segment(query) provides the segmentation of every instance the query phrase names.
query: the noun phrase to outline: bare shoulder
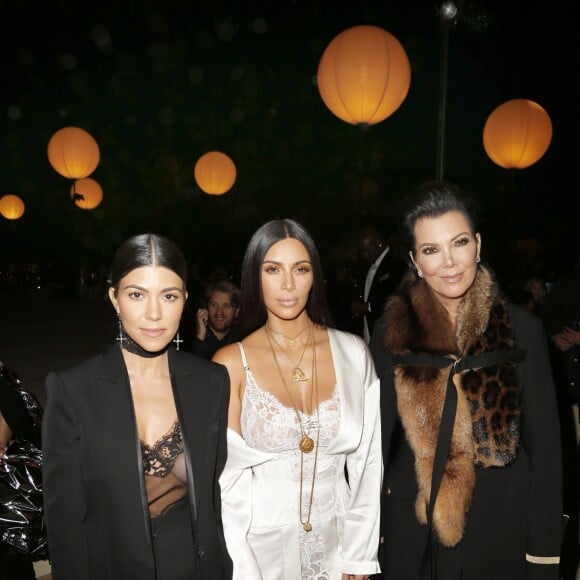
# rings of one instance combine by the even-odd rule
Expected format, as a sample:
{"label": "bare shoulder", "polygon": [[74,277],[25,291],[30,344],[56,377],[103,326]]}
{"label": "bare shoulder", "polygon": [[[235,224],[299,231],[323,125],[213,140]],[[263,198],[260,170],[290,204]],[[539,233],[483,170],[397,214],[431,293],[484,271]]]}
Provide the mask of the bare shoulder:
{"label": "bare shoulder", "polygon": [[232,343],[221,348],[213,355],[212,359],[213,361],[224,365],[228,367],[235,364],[235,362],[241,360],[239,347],[237,343]]}
{"label": "bare shoulder", "polygon": [[[232,381],[236,381],[241,383],[245,383],[245,370],[239,343],[237,342],[225,346],[221,348],[213,355],[212,360],[227,367]],[[253,350],[256,339],[256,331],[242,340],[241,342],[247,357],[247,352]]]}
{"label": "bare shoulder", "polygon": [[[218,350],[214,355],[212,360],[219,363],[226,365],[230,371],[230,374],[234,373],[245,374],[245,370],[239,343],[233,343]],[[260,349],[259,331],[255,331],[240,341],[245,355],[249,359],[254,359],[256,349]]]}
{"label": "bare shoulder", "polygon": [[228,372],[230,380],[231,397],[230,402],[230,408],[235,402],[240,400],[245,383],[245,371],[241,357],[240,349],[238,343],[232,343],[221,348],[212,356],[212,361],[225,366]]}

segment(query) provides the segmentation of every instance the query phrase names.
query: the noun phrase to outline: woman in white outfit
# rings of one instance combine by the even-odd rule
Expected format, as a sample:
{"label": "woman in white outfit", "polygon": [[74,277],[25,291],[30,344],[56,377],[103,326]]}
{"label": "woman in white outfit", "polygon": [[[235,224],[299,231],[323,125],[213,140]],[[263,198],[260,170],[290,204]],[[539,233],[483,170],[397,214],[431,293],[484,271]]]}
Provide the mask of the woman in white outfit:
{"label": "woman in white outfit", "polygon": [[222,489],[222,513],[227,546],[234,563],[234,580],[366,580],[378,571],[379,511],[382,470],[378,381],[366,342],[356,335],[330,328],[319,255],[312,237],[299,223],[285,218],[267,222],[254,233],[246,249],[242,269],[240,323],[243,340],[220,349],[212,359],[227,366],[232,381],[228,421],[228,460],[220,481]]}

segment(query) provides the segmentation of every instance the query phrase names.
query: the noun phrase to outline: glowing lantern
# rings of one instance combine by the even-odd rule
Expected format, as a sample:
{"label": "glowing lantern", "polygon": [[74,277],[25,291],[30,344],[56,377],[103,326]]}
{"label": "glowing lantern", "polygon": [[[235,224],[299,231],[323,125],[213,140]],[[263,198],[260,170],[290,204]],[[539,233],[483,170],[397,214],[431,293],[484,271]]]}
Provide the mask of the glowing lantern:
{"label": "glowing lantern", "polygon": [[84,178],[76,181],[71,188],[71,197],[79,208],[87,210],[95,209],[101,202],[103,198],[103,192],[101,187],[98,182],[91,178]]}
{"label": "glowing lantern", "polygon": [[525,99],[512,99],[497,107],[489,116],[485,124],[483,132],[483,144],[487,154],[493,162],[504,168],[511,168],[522,169],[530,166],[539,160],[546,152],[552,139],[552,123],[548,114],[540,105],[533,101]]}
{"label": "glowing lantern", "polygon": [[24,214],[25,206],[21,198],[15,195],[7,194],[0,199],[0,214],[5,218],[11,220],[15,220],[20,218]]}
{"label": "glowing lantern", "polygon": [[327,107],[342,120],[355,125],[372,125],[384,120],[396,111],[407,96],[410,85],[411,75],[410,64],[405,51],[397,38],[382,28],[370,25],[360,25],[347,29],[336,36],[325,49],[318,66],[317,82],[320,95]]}
{"label": "glowing lantern", "polygon": [[237,174],[235,165],[231,159],[226,155],[218,151],[210,151],[199,158],[195,165],[194,174],[198,186],[206,193],[212,195],[220,195],[225,193],[231,189],[236,179]]}
{"label": "glowing lantern", "polygon": [[47,151],[49,161],[52,166],[60,175],[72,179],[78,179],[86,177],[95,170],[100,160],[100,153],[98,145],[94,138],[85,130],[75,127],[65,127],[56,132],[49,141]]}

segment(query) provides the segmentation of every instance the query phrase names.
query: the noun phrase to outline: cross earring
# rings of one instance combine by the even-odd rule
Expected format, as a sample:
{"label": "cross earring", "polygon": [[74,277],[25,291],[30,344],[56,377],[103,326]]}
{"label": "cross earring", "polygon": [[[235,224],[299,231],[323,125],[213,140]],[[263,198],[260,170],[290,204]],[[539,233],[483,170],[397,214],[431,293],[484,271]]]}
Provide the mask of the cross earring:
{"label": "cross earring", "polygon": [[180,337],[180,333],[178,329],[176,336],[173,340],[173,341],[176,345],[176,350],[179,351],[180,349],[180,344],[184,342],[183,341]]}
{"label": "cross earring", "polygon": [[123,331],[123,327],[120,312],[117,312],[118,324],[118,335],[116,339],[119,343],[121,347],[122,348],[123,348],[126,338]]}

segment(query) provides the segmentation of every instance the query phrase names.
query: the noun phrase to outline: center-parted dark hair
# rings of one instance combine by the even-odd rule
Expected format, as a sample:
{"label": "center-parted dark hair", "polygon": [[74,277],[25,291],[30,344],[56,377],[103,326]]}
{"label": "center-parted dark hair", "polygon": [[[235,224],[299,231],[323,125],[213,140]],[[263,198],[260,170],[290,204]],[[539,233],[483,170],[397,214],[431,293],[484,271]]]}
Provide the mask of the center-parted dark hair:
{"label": "center-parted dark hair", "polygon": [[116,295],[119,287],[120,280],[130,272],[137,268],[145,266],[159,266],[164,267],[172,271],[182,279],[185,285],[187,281],[187,263],[181,250],[174,242],[162,236],[150,233],[131,236],[119,246],[114,255],[110,272],[109,285],[113,287]]}
{"label": "center-parted dark hair", "polygon": [[424,218],[437,218],[449,212],[457,211],[463,215],[469,224],[472,234],[476,234],[475,210],[467,196],[458,186],[448,182],[431,181],[421,184],[414,193],[411,205],[405,214],[404,223],[408,240],[409,247],[414,253],[416,247],[415,230],[416,222]]}
{"label": "center-parted dark hair", "polygon": [[299,223],[291,219],[277,219],[268,222],[261,226],[252,236],[247,246],[243,260],[241,278],[240,337],[246,336],[266,323],[267,315],[262,289],[262,269],[265,257],[270,248],[276,243],[287,238],[296,239],[304,245],[309,255],[312,267],[313,283],[307,303],[306,310],[311,320],[315,323],[327,326],[333,325],[327,303],[322,267],[318,250],[310,233]]}

